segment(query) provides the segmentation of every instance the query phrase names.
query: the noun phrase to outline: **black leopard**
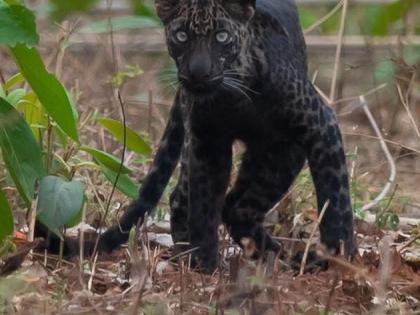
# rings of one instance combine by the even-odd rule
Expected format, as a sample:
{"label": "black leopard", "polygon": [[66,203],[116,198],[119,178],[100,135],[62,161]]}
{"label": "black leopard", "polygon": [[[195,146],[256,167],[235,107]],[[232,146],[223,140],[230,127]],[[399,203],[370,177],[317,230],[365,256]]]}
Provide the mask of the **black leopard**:
{"label": "black leopard", "polygon": [[[169,53],[177,65],[179,85],[164,134],[150,170],[141,187],[138,197],[121,217],[119,224],[109,229],[100,237],[99,250],[110,251],[128,240],[128,231],[155,208],[180,159],[180,173],[177,185],[170,199],[172,236],[175,243],[189,243],[191,248],[198,248],[193,254],[193,260],[206,271],[213,271],[218,265],[218,225],[224,223],[234,241],[240,244],[243,237],[252,238],[259,253],[266,251],[281,251],[281,247],[263,228],[264,216],[285,194],[307,160],[315,185],[319,210],[329,200],[329,205],[320,226],[321,240],[330,250],[337,253],[342,243],[347,256],[353,255],[355,248],[353,233],[353,214],[349,194],[348,174],[341,136],[333,110],[325,104],[312,85],[308,75],[305,45],[294,0],[155,0],[157,13],[164,25]],[[235,185],[228,191],[232,165],[232,146],[235,141],[241,141],[246,148]]]}

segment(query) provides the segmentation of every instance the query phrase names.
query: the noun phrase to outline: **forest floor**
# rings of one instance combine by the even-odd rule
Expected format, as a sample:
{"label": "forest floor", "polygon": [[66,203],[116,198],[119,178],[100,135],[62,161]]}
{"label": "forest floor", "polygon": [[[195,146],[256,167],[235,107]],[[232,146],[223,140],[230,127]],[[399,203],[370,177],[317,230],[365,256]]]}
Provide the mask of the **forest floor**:
{"label": "forest floor", "polygon": [[[91,258],[85,257],[81,266],[80,260],[66,261],[54,256],[29,251],[33,246],[22,239],[22,235],[17,234],[15,240],[19,245],[17,251],[4,259],[0,269],[0,313],[11,314],[232,314],[418,314],[420,310],[420,255],[418,243],[420,236],[417,229],[406,226],[395,232],[385,232],[366,222],[357,220],[359,253],[351,263],[340,257],[329,257],[318,245],[318,254],[329,260],[329,268],[323,271],[316,269],[300,275],[300,262],[292,268],[290,260],[268,255],[264,261],[256,261],[248,258],[253,252],[252,242],[244,243],[244,250],[233,244],[225,234],[221,232],[220,267],[212,276],[198,273],[188,267],[188,255],[179,260],[170,259],[171,242],[168,222],[150,220],[146,228],[142,228],[136,241],[130,240],[129,245],[110,254]],[[294,222],[293,230],[300,229],[299,235],[307,235],[317,228],[315,211],[309,210]],[[294,237],[288,236],[279,237],[287,250],[288,257],[307,248],[305,242],[316,243],[317,236],[311,239]]]}

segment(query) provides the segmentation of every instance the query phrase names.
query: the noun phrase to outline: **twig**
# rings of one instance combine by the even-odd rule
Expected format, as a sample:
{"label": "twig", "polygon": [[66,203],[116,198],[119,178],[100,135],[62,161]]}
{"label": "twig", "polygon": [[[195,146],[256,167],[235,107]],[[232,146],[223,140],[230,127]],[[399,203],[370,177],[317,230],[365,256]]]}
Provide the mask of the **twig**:
{"label": "twig", "polygon": [[386,289],[390,274],[392,261],[391,260],[391,238],[388,234],[387,236],[383,237],[381,243],[379,247],[381,260],[381,267],[379,277],[380,275],[380,281],[378,287],[378,300],[379,298],[378,308],[372,314],[385,314],[386,294]]}
{"label": "twig", "polygon": [[[370,90],[363,94],[361,94],[365,97],[369,96],[386,87],[387,87],[388,83],[384,83]],[[335,105],[345,102],[360,100],[360,95],[356,96],[348,97],[337,100],[332,104]],[[343,113],[340,114],[340,116],[348,114],[352,112],[353,110],[352,108],[351,112],[349,109],[347,112]]]}
{"label": "twig", "polygon": [[88,283],[88,291],[91,291],[92,289],[93,279],[95,275],[96,270],[96,266],[98,257],[98,255],[99,254],[95,253],[93,261],[91,274]]}
{"label": "twig", "polygon": [[314,23],[311,26],[304,30],[304,34],[308,34],[309,33],[321,25],[333,16],[343,5],[344,0],[341,0],[335,7],[324,16]]}
{"label": "twig", "polygon": [[[398,142],[387,139],[384,139],[385,143],[386,143],[403,148],[416,153],[416,154],[420,154],[420,150],[416,149],[416,148],[399,143]],[[344,135],[349,136],[354,136],[368,138],[378,140],[381,138],[371,135],[364,134],[360,133],[348,132],[343,132]]]}
{"label": "twig", "polygon": [[368,106],[364,96],[360,96],[360,102],[376,134],[379,139],[381,147],[384,152],[389,164],[390,168],[390,175],[388,181],[385,185],[381,193],[372,201],[364,205],[361,209],[363,211],[367,211],[371,209],[377,205],[386,196],[394,182],[396,177],[396,166],[392,156],[386,144],[382,134]]}
{"label": "twig", "polygon": [[[82,287],[85,288],[85,285],[83,281],[83,275],[84,255],[84,236],[85,236],[83,227],[82,229],[81,227],[79,230],[79,282]],[[83,225],[86,221],[86,203],[83,207],[82,212],[82,218],[81,222]]]}
{"label": "twig", "polygon": [[417,125],[416,121],[411,112],[409,107],[407,98],[405,97],[404,96],[401,89],[401,86],[397,83],[396,85],[398,92],[400,100],[403,106],[406,111],[411,122],[414,128],[416,134],[419,139],[420,139],[420,131]]}
{"label": "twig", "polygon": [[106,208],[103,203],[99,195],[99,193],[96,186],[93,182],[91,177],[88,171],[86,169],[85,171],[85,177],[89,183],[89,187],[92,187],[92,192],[93,190],[94,195],[96,198],[100,207],[104,214],[106,212]]}
{"label": "twig", "polygon": [[33,242],[34,240],[35,222],[36,224],[37,209],[38,197],[36,197],[32,202],[29,210],[28,221],[29,230],[28,233],[28,240],[29,242]]}
{"label": "twig", "polygon": [[177,254],[171,257],[168,261],[173,261],[180,257],[182,257],[192,253],[193,252],[199,249],[199,247],[195,247],[193,248],[192,248],[183,252]]}
{"label": "twig", "polygon": [[329,98],[332,104],[335,100],[338,74],[341,61],[341,55],[343,44],[344,35],[345,27],[345,23],[347,14],[348,4],[348,0],[343,0],[343,5],[340,26],[340,30],[339,30],[337,47],[336,52],[334,69],[331,86],[330,94]]}
{"label": "twig", "polygon": [[331,105],[333,103],[331,99],[316,85],[314,85],[314,87],[316,90],[327,103],[327,104]]}
{"label": "twig", "polygon": [[299,275],[303,275],[310,246],[315,233],[319,226],[328,207],[330,203],[330,200],[327,200],[324,205],[321,211],[316,224],[313,228],[311,232],[310,236],[306,245],[304,253],[302,258]]}
{"label": "twig", "polygon": [[420,239],[420,235],[417,235],[411,239],[407,242],[398,248],[397,247],[397,252],[399,253],[403,253],[401,252],[403,251],[419,239]]}

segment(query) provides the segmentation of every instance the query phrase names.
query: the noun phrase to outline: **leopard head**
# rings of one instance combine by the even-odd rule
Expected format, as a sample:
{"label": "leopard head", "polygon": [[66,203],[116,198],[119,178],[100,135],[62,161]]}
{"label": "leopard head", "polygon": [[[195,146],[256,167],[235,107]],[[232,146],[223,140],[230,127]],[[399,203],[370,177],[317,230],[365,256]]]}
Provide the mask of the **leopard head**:
{"label": "leopard head", "polygon": [[174,60],[178,70],[178,80],[184,88],[195,95],[209,95],[216,92],[220,88],[234,85],[233,77],[240,74],[241,59],[247,46],[249,36],[247,27],[255,12],[255,0],[155,0],[157,13],[164,25],[169,53]]}

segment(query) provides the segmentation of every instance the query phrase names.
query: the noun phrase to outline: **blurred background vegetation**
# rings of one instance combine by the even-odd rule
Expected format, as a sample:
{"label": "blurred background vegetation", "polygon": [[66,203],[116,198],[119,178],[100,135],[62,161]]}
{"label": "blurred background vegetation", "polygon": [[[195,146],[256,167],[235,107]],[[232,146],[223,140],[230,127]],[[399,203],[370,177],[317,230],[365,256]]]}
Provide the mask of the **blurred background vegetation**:
{"label": "blurred background vegetation", "polygon": [[[355,208],[374,198],[388,178],[388,165],[375,135],[359,104],[359,95],[365,95],[376,120],[387,140],[397,165],[398,176],[393,193],[381,207],[388,211],[391,201],[397,204],[391,211],[398,213],[420,209],[420,198],[417,186],[420,179],[420,135],[418,131],[420,116],[420,0],[296,0],[307,42],[311,77],[320,92],[337,112],[342,127],[352,173]],[[121,93],[127,113],[127,124],[153,146],[157,144],[162,131],[175,89],[175,69],[166,52],[162,26],[155,14],[152,1],[128,0],[0,0],[5,3],[23,3],[35,13],[40,42],[37,47],[48,69],[55,74],[68,90],[79,113],[81,142],[118,157],[122,154],[121,141],[97,118],[106,117],[120,120],[120,107],[115,97],[116,87]],[[133,171],[131,179],[124,174],[125,183],[116,188],[132,199],[136,194],[134,180],[142,180],[150,157],[129,150],[125,162]],[[11,78],[19,71],[7,50],[0,47],[0,68],[3,78]],[[94,183],[103,185],[107,193],[118,169],[114,159],[111,171],[99,163],[108,182],[94,176]],[[104,206],[96,203],[101,197],[101,188],[87,187],[88,195],[93,196],[92,207],[104,211]],[[87,180],[84,172],[70,167],[66,172],[67,179],[75,175]],[[310,178],[303,173],[300,187],[305,188]],[[127,203],[127,198],[120,197],[118,208]],[[77,155],[77,164],[90,163]],[[81,148],[97,160],[96,152]],[[11,182],[6,176],[2,187]],[[313,205],[313,193],[310,199]]]}

